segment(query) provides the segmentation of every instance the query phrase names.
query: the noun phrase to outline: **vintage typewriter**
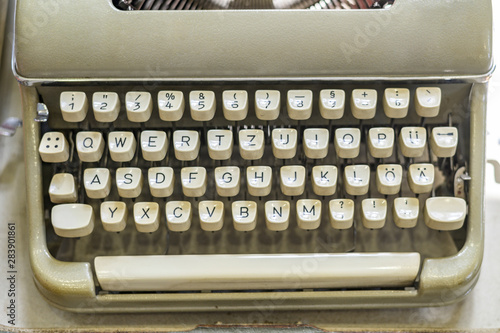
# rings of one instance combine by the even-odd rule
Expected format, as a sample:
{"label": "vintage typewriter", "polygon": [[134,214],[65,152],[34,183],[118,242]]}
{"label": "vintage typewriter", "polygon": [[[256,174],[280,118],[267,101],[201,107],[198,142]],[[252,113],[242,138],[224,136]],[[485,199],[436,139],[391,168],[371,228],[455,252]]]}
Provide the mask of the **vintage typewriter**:
{"label": "vintage typewriter", "polygon": [[362,308],[443,305],[464,297],[477,281],[483,253],[483,202],[485,119],[487,81],[492,71],[491,1],[445,1],[401,0],[380,2],[343,0],[267,1],[116,1],[106,0],[39,2],[17,0],[13,68],[23,95],[29,238],[32,272],[40,292],[54,305],[75,312],[251,310],[266,304],[274,309]]}

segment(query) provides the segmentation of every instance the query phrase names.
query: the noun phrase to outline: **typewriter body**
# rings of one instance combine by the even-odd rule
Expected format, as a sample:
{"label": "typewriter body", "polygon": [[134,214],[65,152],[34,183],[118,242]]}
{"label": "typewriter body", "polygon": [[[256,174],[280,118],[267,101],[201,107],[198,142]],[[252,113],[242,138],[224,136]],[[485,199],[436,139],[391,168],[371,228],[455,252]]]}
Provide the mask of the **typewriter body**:
{"label": "typewriter body", "polygon": [[483,202],[485,119],[487,81],[492,69],[491,2],[401,0],[379,8],[353,9],[321,9],[341,2],[310,3],[306,9],[236,9],[231,6],[192,10],[165,10],[152,2],[94,0],[45,3],[17,0],[13,68],[22,90],[31,266],[38,289],[53,305],[76,312],[250,310],[271,304],[274,309],[340,309],[444,305],[462,298],[472,289],[479,275],[483,248]]}

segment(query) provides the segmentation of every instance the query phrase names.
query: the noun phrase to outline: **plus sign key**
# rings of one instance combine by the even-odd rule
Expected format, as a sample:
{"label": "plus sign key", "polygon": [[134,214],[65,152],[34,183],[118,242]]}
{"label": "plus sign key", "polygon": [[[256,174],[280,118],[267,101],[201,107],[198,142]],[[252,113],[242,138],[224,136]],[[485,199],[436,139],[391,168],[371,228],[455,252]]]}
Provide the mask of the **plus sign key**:
{"label": "plus sign key", "polygon": [[376,112],[377,98],[377,94],[376,90],[370,89],[355,89],[352,91],[351,102],[351,110],[354,117],[358,119],[370,119],[374,118]]}

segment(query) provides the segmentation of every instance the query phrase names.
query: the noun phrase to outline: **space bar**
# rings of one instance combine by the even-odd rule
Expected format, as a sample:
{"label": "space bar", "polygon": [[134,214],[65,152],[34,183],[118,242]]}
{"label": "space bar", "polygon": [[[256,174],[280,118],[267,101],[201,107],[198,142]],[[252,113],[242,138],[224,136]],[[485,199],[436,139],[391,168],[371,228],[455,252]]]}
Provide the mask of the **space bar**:
{"label": "space bar", "polygon": [[359,253],[331,254],[317,253],[311,254],[198,255],[127,256],[107,256],[95,258],[96,275],[102,289],[110,291],[170,291],[223,290],[275,289],[333,288],[405,287],[413,285],[420,268],[420,253]]}

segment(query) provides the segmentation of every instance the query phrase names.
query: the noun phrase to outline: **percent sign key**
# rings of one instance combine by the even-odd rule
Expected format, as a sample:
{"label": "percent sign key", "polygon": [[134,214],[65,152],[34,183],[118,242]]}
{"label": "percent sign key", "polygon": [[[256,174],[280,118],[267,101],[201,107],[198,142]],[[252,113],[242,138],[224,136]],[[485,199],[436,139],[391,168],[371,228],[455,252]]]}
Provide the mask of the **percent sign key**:
{"label": "percent sign key", "polygon": [[181,119],[184,111],[184,99],[182,91],[160,91],[158,95],[158,102],[159,108],[160,118],[165,121],[177,121]]}

